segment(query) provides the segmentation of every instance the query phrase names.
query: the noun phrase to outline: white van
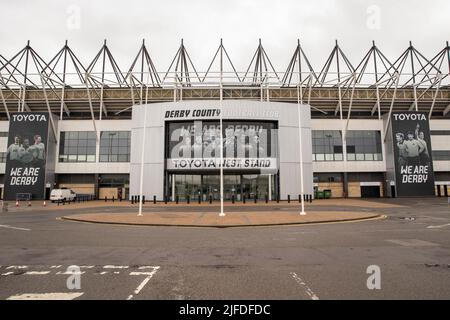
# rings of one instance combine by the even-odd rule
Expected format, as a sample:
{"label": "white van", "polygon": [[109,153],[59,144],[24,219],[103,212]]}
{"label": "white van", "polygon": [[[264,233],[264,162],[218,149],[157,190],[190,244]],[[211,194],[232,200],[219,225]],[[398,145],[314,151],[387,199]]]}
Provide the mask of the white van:
{"label": "white van", "polygon": [[76,197],[76,193],[74,192],[70,189],[53,189],[51,192],[50,196],[50,200],[53,202],[58,201],[74,201]]}

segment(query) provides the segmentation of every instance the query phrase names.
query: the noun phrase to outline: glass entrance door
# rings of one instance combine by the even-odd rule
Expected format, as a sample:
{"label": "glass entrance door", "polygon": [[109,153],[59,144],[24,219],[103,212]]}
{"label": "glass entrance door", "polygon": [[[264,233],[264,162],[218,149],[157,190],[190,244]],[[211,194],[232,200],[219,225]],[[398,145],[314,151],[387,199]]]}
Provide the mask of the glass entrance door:
{"label": "glass entrance door", "polygon": [[239,175],[224,175],[224,199],[227,200],[232,200],[233,196],[236,201],[240,201],[241,199],[241,176]]}
{"label": "glass entrance door", "polygon": [[213,200],[220,200],[220,177],[217,175],[203,175],[202,180],[202,185],[204,200],[206,201],[210,199],[211,196]]}
{"label": "glass entrance door", "polygon": [[[197,201],[200,196],[202,201],[209,201],[211,195],[214,202],[220,200],[220,175],[178,175],[172,175],[169,188],[173,193],[173,200],[178,196],[179,201],[185,201],[189,195],[190,201]],[[255,175],[238,175],[224,175],[224,200],[231,201],[234,195],[235,201],[242,201],[243,195],[248,200],[254,199],[256,194],[257,199],[262,200],[271,193],[273,200],[275,189],[273,176],[255,174]]]}

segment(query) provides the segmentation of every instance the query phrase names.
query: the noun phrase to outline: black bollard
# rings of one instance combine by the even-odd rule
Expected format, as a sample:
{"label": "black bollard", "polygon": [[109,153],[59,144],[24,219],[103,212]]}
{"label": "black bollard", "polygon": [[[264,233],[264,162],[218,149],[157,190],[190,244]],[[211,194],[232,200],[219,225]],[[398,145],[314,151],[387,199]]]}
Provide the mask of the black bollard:
{"label": "black bollard", "polygon": [[115,198],[113,194],[112,201],[113,202],[115,202]]}
{"label": "black bollard", "polygon": [[212,204],[212,195],[210,195],[209,198],[209,203]]}
{"label": "black bollard", "polygon": [[288,195],[288,203],[290,203],[290,195]]}
{"label": "black bollard", "polygon": [[132,194],[131,199],[131,204],[134,204],[134,197]]}
{"label": "black bollard", "polygon": [[168,199],[167,201],[167,197],[168,196],[164,195],[164,201],[166,205],[167,203]]}
{"label": "black bollard", "polygon": [[277,194],[276,199],[277,203],[281,202],[280,201],[280,197],[279,194]]}
{"label": "black bollard", "polygon": [[257,195],[255,192],[254,198],[254,202],[256,205],[257,201]]}
{"label": "black bollard", "polygon": [[107,196],[105,196],[105,202],[107,202]]}
{"label": "black bollard", "polygon": [[267,205],[268,201],[268,195],[266,192],[265,198],[265,202]]}
{"label": "black bollard", "polygon": [[232,204],[236,203],[235,202],[235,198],[233,193],[231,200],[232,200]]}
{"label": "black bollard", "polygon": [[176,204],[180,203],[179,202],[179,197],[180,196],[176,195],[175,200],[176,200]]}
{"label": "black bollard", "polygon": [[143,195],[142,198],[142,203],[145,204],[145,195]]}
{"label": "black bollard", "polygon": [[153,198],[153,203],[156,204],[156,195],[154,195]]}
{"label": "black bollard", "polygon": [[188,194],[187,199],[187,204],[190,204],[190,197]]}
{"label": "black bollard", "polygon": [[199,195],[198,198],[198,204],[201,204],[201,195]]}
{"label": "black bollard", "polygon": [[244,194],[242,200],[243,198],[243,204],[247,203],[246,202],[246,198]]}

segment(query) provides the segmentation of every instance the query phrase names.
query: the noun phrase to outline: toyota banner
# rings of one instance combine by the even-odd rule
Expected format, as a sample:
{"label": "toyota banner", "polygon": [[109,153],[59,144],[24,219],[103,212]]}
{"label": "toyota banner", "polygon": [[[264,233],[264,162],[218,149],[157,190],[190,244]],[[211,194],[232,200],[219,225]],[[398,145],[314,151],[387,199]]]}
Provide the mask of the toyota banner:
{"label": "toyota banner", "polygon": [[5,192],[4,196],[5,200],[17,200],[22,194],[25,198],[38,199],[44,199],[45,195],[45,178],[47,147],[48,130],[49,126],[49,113],[18,113],[11,115],[9,127],[9,131],[5,177]]}
{"label": "toyota banner", "polygon": [[431,143],[428,115],[424,112],[394,112],[391,117],[394,153],[394,157],[396,188],[397,196],[413,197],[414,196],[432,196],[435,194]]}

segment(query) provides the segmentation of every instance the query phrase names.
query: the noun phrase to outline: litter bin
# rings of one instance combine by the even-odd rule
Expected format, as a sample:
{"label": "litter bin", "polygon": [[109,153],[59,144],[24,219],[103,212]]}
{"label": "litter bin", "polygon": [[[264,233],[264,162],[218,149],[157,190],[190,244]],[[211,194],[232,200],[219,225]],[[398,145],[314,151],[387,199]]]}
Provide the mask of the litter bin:
{"label": "litter bin", "polygon": [[319,199],[323,199],[324,197],[324,192],[322,191],[317,191],[317,193],[316,198]]}
{"label": "litter bin", "polygon": [[327,189],[328,190],[324,190],[323,193],[325,199],[330,199],[331,197],[331,190]]}

